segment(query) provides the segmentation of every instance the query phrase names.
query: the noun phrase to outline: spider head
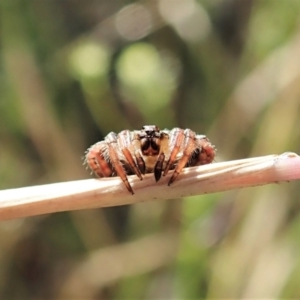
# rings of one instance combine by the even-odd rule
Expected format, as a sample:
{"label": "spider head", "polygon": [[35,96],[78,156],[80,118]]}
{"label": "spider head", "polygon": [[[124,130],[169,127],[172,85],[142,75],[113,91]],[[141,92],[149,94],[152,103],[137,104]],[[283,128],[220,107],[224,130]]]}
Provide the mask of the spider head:
{"label": "spider head", "polygon": [[141,143],[141,149],[143,154],[147,156],[154,156],[159,154],[160,148],[160,142],[162,134],[161,134],[160,130],[157,126],[153,125],[145,125],[141,131],[139,135],[139,136]]}
{"label": "spider head", "polygon": [[160,129],[155,125],[145,125],[144,127],[143,125],[142,131],[149,137],[153,137],[158,134],[159,137],[160,133]]}

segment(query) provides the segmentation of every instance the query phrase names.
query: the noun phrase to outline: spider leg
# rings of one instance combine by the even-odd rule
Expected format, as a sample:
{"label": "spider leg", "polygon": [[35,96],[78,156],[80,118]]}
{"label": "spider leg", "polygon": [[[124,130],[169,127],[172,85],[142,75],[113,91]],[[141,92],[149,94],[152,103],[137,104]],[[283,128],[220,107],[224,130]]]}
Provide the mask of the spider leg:
{"label": "spider leg", "polygon": [[165,157],[164,153],[161,153],[158,158],[154,168],[154,174],[156,182],[161,178],[161,176],[163,168],[163,164]]}
{"label": "spider leg", "polygon": [[133,190],[130,184],[126,175],[126,173],[121,163],[119,158],[117,146],[118,146],[118,141],[117,139],[118,137],[113,131],[106,136],[105,141],[107,142],[108,146],[108,152],[110,160],[111,163],[118,176],[120,177],[128,190],[130,193],[134,194]]}
{"label": "spider leg", "polygon": [[184,132],[183,156],[181,158],[178,162],[173,174],[168,183],[168,185],[171,185],[175,180],[182,170],[185,167],[189,160],[191,156],[195,150],[197,146],[195,140],[195,133],[189,129],[185,129]]}
{"label": "spider leg", "polygon": [[117,135],[118,144],[120,148],[130,167],[133,171],[140,179],[141,180],[143,179],[141,173],[141,172],[134,160],[131,153],[133,152],[131,148],[132,148],[131,137],[131,133],[129,130],[125,130],[121,132]]}
{"label": "spider leg", "polygon": [[86,155],[85,161],[93,172],[98,176],[101,177],[110,177],[112,174],[112,167],[107,161],[105,158],[105,152],[106,152],[108,148],[107,144],[103,141],[97,143],[89,148]]}
{"label": "spider leg", "polygon": [[176,158],[177,155],[181,148],[185,137],[184,132],[184,130],[179,128],[175,128],[173,129],[172,129],[169,135],[170,137],[170,141],[169,143],[172,150],[168,161],[163,173],[164,177],[168,172],[174,162],[175,162]]}

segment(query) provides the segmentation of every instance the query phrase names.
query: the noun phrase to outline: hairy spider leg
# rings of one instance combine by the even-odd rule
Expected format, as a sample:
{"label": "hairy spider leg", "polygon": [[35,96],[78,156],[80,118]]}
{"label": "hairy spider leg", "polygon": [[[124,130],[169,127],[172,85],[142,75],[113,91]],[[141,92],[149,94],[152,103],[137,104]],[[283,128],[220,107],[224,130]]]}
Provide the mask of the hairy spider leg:
{"label": "hairy spider leg", "polygon": [[129,130],[125,130],[121,132],[120,132],[117,137],[118,143],[119,146],[130,167],[132,170],[140,179],[141,180],[143,179],[141,173],[141,172],[134,160],[131,153],[133,152],[131,140],[131,133]]}
{"label": "hairy spider leg", "polygon": [[102,177],[110,177],[112,174],[112,167],[107,161],[105,158],[105,154],[108,148],[107,149],[107,145],[108,144],[103,141],[97,143],[88,149],[86,157],[86,161],[89,167],[94,171],[97,176]]}
{"label": "hairy spider leg", "polygon": [[175,180],[182,170],[185,167],[189,160],[191,156],[197,147],[195,137],[196,136],[194,132],[193,131],[189,129],[185,129],[184,132],[184,139],[183,150],[184,148],[183,154],[178,163],[175,169],[173,174],[168,183],[168,185],[171,185]]}
{"label": "hairy spider leg", "polygon": [[111,163],[118,176],[120,177],[128,190],[130,193],[134,194],[133,190],[130,184],[126,175],[126,173],[119,159],[117,145],[118,145],[117,134],[113,132],[110,132],[105,138],[106,143],[107,141],[108,147],[108,152],[110,160]]}
{"label": "hairy spider leg", "polygon": [[176,159],[176,157],[181,148],[185,137],[184,134],[184,130],[179,128],[175,128],[171,130],[169,134],[170,138],[170,142],[169,143],[171,150],[172,148],[169,159],[163,173],[164,177],[168,172],[171,167],[175,161]]}

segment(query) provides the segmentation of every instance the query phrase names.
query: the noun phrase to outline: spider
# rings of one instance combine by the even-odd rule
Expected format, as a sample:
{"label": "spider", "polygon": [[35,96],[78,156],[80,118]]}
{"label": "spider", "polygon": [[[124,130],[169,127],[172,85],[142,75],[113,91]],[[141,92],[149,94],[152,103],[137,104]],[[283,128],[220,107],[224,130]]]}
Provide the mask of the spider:
{"label": "spider", "polygon": [[87,150],[85,158],[85,162],[94,173],[99,177],[119,176],[122,180],[130,193],[135,194],[128,180],[127,175],[136,174],[142,181],[144,173],[153,173],[156,181],[160,180],[162,173],[164,177],[170,170],[174,170],[170,179],[168,185],[172,184],[180,173],[183,168],[211,163],[215,155],[215,148],[209,141],[205,135],[198,135],[190,129],[185,129],[175,128],[171,130],[160,130],[156,125],[146,125],[140,130],[131,131],[127,130],[123,130],[118,134],[112,132],[107,135],[104,140],[96,143]]}

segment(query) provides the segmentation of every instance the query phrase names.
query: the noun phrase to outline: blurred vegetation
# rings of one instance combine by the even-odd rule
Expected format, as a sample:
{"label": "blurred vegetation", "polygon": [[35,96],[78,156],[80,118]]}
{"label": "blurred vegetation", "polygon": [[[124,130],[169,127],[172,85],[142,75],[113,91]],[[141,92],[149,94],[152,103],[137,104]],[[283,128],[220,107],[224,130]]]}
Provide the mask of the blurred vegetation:
{"label": "blurred vegetation", "polygon": [[[90,178],[89,172],[82,166],[82,158],[86,149],[111,131],[119,132],[124,129],[137,129],[146,124],[155,124],[162,128],[182,127],[206,134],[218,150],[217,161],[280,153],[287,151],[300,152],[300,0],[277,1],[233,0],[147,0],[143,1],[65,0],[0,0],[0,189]],[[62,213],[0,223],[0,299],[166,299],[255,298],[300,298],[300,226],[299,183],[295,182],[177,200],[105,209]]]}

